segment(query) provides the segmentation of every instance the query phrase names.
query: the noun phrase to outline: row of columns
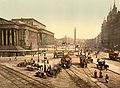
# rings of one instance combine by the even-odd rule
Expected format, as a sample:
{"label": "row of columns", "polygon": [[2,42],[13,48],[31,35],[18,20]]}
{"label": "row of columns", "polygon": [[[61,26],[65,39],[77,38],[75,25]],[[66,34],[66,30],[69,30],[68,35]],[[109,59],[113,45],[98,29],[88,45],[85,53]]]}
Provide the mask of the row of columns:
{"label": "row of columns", "polygon": [[5,46],[13,45],[17,46],[18,44],[18,30],[14,29],[0,29],[0,45]]}

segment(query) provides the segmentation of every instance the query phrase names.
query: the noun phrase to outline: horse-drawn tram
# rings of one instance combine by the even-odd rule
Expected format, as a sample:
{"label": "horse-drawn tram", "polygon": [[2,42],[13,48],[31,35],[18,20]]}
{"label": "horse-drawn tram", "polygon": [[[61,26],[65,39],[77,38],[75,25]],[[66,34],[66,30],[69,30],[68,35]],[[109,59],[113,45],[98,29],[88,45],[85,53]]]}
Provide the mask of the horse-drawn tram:
{"label": "horse-drawn tram", "polygon": [[109,58],[112,60],[120,60],[119,53],[118,51],[112,51],[114,50],[110,51],[109,52]]}

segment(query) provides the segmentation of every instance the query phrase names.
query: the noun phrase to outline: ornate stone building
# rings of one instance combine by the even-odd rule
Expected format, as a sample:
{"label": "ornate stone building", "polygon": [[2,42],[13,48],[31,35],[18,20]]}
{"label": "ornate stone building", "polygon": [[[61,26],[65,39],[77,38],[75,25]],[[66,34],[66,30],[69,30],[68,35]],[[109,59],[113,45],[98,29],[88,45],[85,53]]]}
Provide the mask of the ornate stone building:
{"label": "ornate stone building", "polygon": [[31,51],[37,52],[38,48],[43,47],[47,45],[53,45],[54,43],[54,33],[51,32],[45,29],[46,27],[45,25],[32,18],[27,18],[15,19],[9,20],[11,21],[1,18],[0,19],[0,55],[3,56],[8,56],[13,55],[17,53],[18,54],[20,54]]}
{"label": "ornate stone building", "polygon": [[104,20],[104,21],[101,28],[101,39],[102,47],[110,49],[113,49],[120,50],[120,11],[117,11],[117,6],[116,8],[115,2],[111,11],[110,11],[107,17],[107,20]]}
{"label": "ornate stone building", "polygon": [[92,42],[95,44],[95,48],[98,50],[102,49],[101,44],[101,31],[98,36],[94,38],[95,42]]}

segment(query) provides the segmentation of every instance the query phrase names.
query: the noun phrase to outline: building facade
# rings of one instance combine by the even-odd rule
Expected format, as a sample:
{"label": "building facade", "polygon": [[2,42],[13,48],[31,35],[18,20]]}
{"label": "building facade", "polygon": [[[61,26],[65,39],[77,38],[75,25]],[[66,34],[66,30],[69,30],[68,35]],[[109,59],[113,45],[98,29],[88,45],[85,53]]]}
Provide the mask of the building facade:
{"label": "building facade", "polygon": [[117,6],[116,8],[115,2],[113,6],[113,7],[109,13],[106,20],[104,20],[104,21],[101,28],[101,39],[102,47],[109,49],[111,49],[120,50],[120,11],[117,11]]}
{"label": "building facade", "polygon": [[20,52],[32,51],[36,51],[37,53],[38,48],[43,47],[47,45],[53,45],[54,43],[54,33],[51,32],[45,29],[46,27],[45,25],[36,20],[32,18],[27,18],[15,19],[9,20],[11,21],[1,18],[0,19],[0,51],[1,56],[9,56],[8,52],[9,54],[13,53]]}
{"label": "building facade", "polygon": [[95,37],[94,41],[95,39],[95,48],[98,50],[102,49],[101,40],[101,31],[97,37]]}

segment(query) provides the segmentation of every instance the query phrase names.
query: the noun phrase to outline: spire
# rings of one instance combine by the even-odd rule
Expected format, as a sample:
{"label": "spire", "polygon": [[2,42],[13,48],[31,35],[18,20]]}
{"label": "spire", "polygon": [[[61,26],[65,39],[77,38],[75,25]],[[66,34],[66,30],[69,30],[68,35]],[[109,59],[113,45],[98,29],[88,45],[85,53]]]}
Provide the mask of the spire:
{"label": "spire", "polygon": [[115,0],[114,1],[114,3],[113,8],[116,8]]}
{"label": "spire", "polygon": [[113,4],[112,14],[117,14],[117,8],[115,2],[115,0],[114,1],[114,6]]}

